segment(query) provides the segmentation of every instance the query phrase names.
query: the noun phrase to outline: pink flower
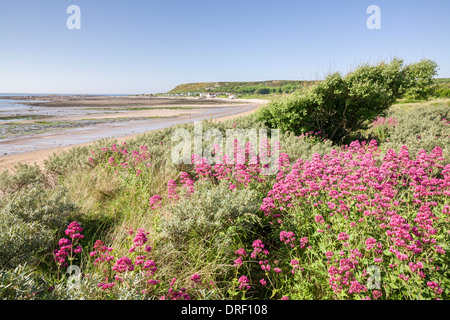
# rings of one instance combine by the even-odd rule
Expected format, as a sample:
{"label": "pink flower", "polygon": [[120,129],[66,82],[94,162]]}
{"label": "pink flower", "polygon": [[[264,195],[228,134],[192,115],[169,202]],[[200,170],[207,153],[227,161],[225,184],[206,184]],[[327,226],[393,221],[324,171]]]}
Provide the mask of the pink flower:
{"label": "pink flower", "polygon": [[143,229],[137,229],[137,233],[133,241],[135,244],[135,246],[143,246],[148,240],[146,236],[150,233],[148,232],[147,232]]}
{"label": "pink flower", "polygon": [[324,219],[322,215],[316,215],[315,217],[315,221],[318,223],[322,224],[325,223]]}
{"label": "pink flower", "polygon": [[354,293],[358,294],[363,291],[364,292],[368,291],[367,290],[367,288],[363,285],[362,285],[357,281],[352,281],[351,284],[349,291],[349,293]]}
{"label": "pink flower", "polygon": [[308,245],[309,241],[308,237],[304,237],[300,239],[300,248],[304,248],[306,245],[307,243]]}
{"label": "pink flower", "polygon": [[131,236],[131,234],[132,236],[134,232],[132,228],[130,227],[131,228],[125,227],[125,230],[127,230],[127,234]]}
{"label": "pink flower", "polygon": [[193,276],[192,274],[191,280],[195,283],[199,283],[201,280],[201,278],[196,272]]}
{"label": "pink flower", "polygon": [[171,200],[173,198],[175,199],[179,199],[179,195],[177,193],[177,186],[174,180],[172,178],[168,183],[168,196]]}
{"label": "pink flower", "polygon": [[110,282],[112,283],[100,283],[96,286],[98,287],[102,289],[102,290],[106,290],[110,289],[114,287],[116,283],[114,282]]}
{"label": "pink flower", "polygon": [[238,280],[239,285],[240,283],[239,289],[249,289],[252,287],[249,284],[250,281],[249,280],[246,276],[241,276]]}
{"label": "pink flower", "polygon": [[338,234],[338,240],[340,241],[344,241],[349,239],[349,238],[348,234],[342,232]]}
{"label": "pink flower", "polygon": [[65,238],[61,238],[63,239],[60,239],[58,245],[62,247],[63,246],[70,246],[71,244],[70,240]]}
{"label": "pink flower", "polygon": [[74,221],[70,223],[65,231],[65,234],[69,236],[73,239],[81,239],[85,237],[79,233],[83,230],[78,222]]}
{"label": "pink flower", "polygon": [[241,266],[243,263],[242,259],[240,258],[242,257],[238,257],[238,258],[234,260],[234,265],[237,266]]}
{"label": "pink flower", "polygon": [[112,268],[112,270],[122,273],[128,271],[132,271],[134,270],[134,266],[130,258],[126,257],[121,257],[123,258],[118,259],[116,263]]}
{"label": "pink flower", "polygon": [[156,285],[160,283],[161,280],[157,280],[151,279],[147,281],[148,283],[152,285]]}
{"label": "pink flower", "polygon": [[441,289],[439,285],[439,284],[435,282],[429,281],[428,283],[427,281],[427,286],[431,288],[436,294],[441,294],[443,291],[442,287]]}
{"label": "pink flower", "polygon": [[400,273],[399,278],[405,281],[406,283],[410,277],[403,274],[401,274]]}
{"label": "pink flower", "polygon": [[381,297],[382,295],[382,293],[380,291],[376,290],[375,289],[372,293],[373,297],[375,300]]}
{"label": "pink flower", "polygon": [[247,255],[246,251],[242,248],[239,249],[235,251],[235,254],[238,255],[243,256],[247,256]]}
{"label": "pink flower", "polygon": [[152,209],[155,209],[161,207],[162,197],[159,195],[157,194],[153,196],[150,199],[149,203]]}
{"label": "pink flower", "polygon": [[146,269],[156,266],[156,263],[152,260],[148,260],[144,262],[144,269]]}

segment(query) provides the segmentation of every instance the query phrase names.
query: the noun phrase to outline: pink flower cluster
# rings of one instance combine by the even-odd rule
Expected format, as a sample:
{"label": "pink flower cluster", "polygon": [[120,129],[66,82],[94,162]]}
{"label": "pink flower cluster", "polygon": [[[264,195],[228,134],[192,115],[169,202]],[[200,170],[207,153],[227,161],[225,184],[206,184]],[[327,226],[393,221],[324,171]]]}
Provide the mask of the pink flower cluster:
{"label": "pink flower cluster", "polygon": [[81,252],[82,250],[81,246],[76,246],[77,241],[84,238],[84,237],[81,233],[83,230],[78,222],[74,221],[68,225],[64,233],[72,239],[72,240],[65,238],[60,239],[58,243],[60,249],[55,249],[53,253],[54,254],[54,258],[59,267],[64,267],[68,265],[65,259],[73,260],[75,255],[76,254]]}
{"label": "pink flower cluster", "polygon": [[329,277],[329,283],[332,289],[336,293],[340,293],[344,288],[348,288],[348,293],[355,293],[366,292],[367,288],[358,282],[355,277],[357,267],[359,263],[358,259],[363,256],[356,248],[350,257],[346,258],[337,259],[333,262],[334,264],[328,269]]}
{"label": "pink flower cluster", "polygon": [[127,271],[133,271],[135,267],[131,259],[127,257],[123,257],[118,259],[112,269],[113,270],[119,273],[123,273]]}
{"label": "pink flower cluster", "polygon": [[115,259],[113,255],[110,253],[114,250],[110,247],[107,247],[101,240],[97,240],[94,245],[93,247],[94,251],[90,252],[90,256],[94,258],[95,256],[94,266],[98,266],[103,263],[107,263],[111,262]]}
{"label": "pink flower cluster", "polygon": [[181,172],[180,175],[180,183],[181,183],[183,188],[186,188],[187,196],[191,195],[195,191],[194,186],[194,180],[190,177],[188,173],[184,172]]}
{"label": "pink flower cluster", "polygon": [[[177,280],[176,278],[173,278],[170,283],[167,295],[160,296],[160,300],[189,300],[191,299],[187,290],[185,287],[180,288],[180,290],[178,290],[174,289],[174,285]],[[197,279],[196,275],[191,276],[195,279]],[[200,279],[199,277],[198,280]]]}
{"label": "pink flower cluster", "polygon": [[162,201],[162,197],[159,195],[157,194],[153,196],[150,199],[149,203],[151,208],[154,209],[161,207]]}
{"label": "pink flower cluster", "polygon": [[[103,290],[110,289],[117,285],[117,282],[108,282],[108,278],[113,278],[120,283],[123,282],[128,272],[142,272],[145,276],[145,280],[151,287],[156,285],[162,280],[158,280],[151,278],[157,271],[156,263],[152,260],[147,258],[147,254],[152,250],[151,246],[147,245],[149,232],[147,232],[143,229],[137,229],[136,232],[131,228],[126,227],[125,229],[127,234],[132,238],[132,244],[128,251],[132,255],[128,256],[122,256],[116,260],[116,257],[112,254],[113,250],[111,247],[107,247],[101,240],[97,240],[93,247],[94,251],[90,252],[90,256],[95,259],[94,263],[104,275],[105,281],[99,284],[99,288]],[[146,289],[144,292],[148,292]]]}
{"label": "pink flower cluster", "polygon": [[93,150],[92,153],[94,157],[89,159],[90,164],[93,165],[100,163],[106,162],[106,158],[109,166],[115,169],[117,174],[118,174],[120,170],[131,170],[137,177],[141,174],[143,169],[151,166],[151,156],[147,146],[140,146],[138,150],[134,150],[130,153],[127,149],[127,145],[124,141],[121,147],[113,143],[112,148],[102,148],[100,154],[96,154]]}
{"label": "pink flower cluster", "polygon": [[250,281],[247,277],[243,275],[244,276],[242,276],[238,279],[239,287],[240,290],[245,289],[249,289],[252,287],[249,285]]}
{"label": "pink flower cluster", "polygon": [[168,183],[167,189],[168,193],[168,198],[171,199],[179,199],[179,195],[177,193],[177,187],[176,182],[172,179],[170,179]]}
{"label": "pink flower cluster", "polygon": [[378,127],[383,127],[394,128],[398,123],[397,119],[393,117],[386,118],[378,116],[372,123],[372,126],[374,129]]}
{"label": "pink flower cluster", "polygon": [[291,247],[295,247],[294,242],[296,240],[295,235],[292,231],[287,232],[285,231],[281,231],[280,234],[280,241],[285,243],[286,244],[290,244]]}
{"label": "pink flower cluster", "polygon": [[429,281],[428,283],[427,281],[427,286],[432,289],[435,293],[439,295],[442,294],[443,290],[439,285],[439,284],[435,282]]}
{"label": "pink flower cluster", "polygon": [[262,254],[267,255],[270,253],[265,249],[263,248],[265,247],[263,243],[260,239],[258,239],[253,242],[252,247],[254,248],[252,253],[251,254],[251,258],[256,258],[257,255],[262,252]]}
{"label": "pink flower cluster", "polygon": [[235,138],[233,146],[233,155],[223,155],[217,145],[215,149],[216,161],[215,165],[210,165],[208,159],[195,155],[192,156],[192,162],[195,166],[197,177],[203,180],[213,180],[213,179],[229,181],[231,191],[241,186],[245,188],[254,183],[260,183],[266,180],[260,173],[263,167],[262,162],[266,160],[270,153],[267,151],[275,148],[279,148],[279,143],[269,147],[267,139],[260,142],[263,146],[260,153],[256,155],[250,142],[246,144],[244,150],[240,145]]}

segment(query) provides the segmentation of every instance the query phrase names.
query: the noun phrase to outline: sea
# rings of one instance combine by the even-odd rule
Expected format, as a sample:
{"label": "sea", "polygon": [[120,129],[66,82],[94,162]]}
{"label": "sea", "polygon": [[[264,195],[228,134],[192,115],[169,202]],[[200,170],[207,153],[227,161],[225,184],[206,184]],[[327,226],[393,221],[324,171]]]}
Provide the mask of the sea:
{"label": "sea", "polygon": [[[24,116],[24,117],[32,115],[53,116],[64,116],[88,114],[97,112],[94,110],[85,110],[75,107],[67,107],[63,108],[53,107],[31,106],[21,103],[21,100],[1,99],[1,97],[7,97],[12,96],[16,97],[31,96],[40,96],[55,95],[53,94],[18,93],[0,93],[0,124],[11,122],[18,120],[17,116]],[[124,94],[88,94],[91,96],[129,96]],[[57,94],[60,95],[71,95],[75,96],[81,94]],[[34,100],[30,102],[44,102],[46,101]],[[15,118],[7,118],[11,116]]]}
{"label": "sea", "polygon": [[[0,99],[0,112],[17,112],[30,110],[30,106],[25,105],[20,103],[20,100]],[[40,94],[32,93],[0,93],[0,97],[11,96],[17,97],[20,96],[40,96],[55,95],[53,94],[48,94],[38,93]],[[127,96],[130,94],[88,94],[91,96]],[[83,94],[56,94],[59,95],[72,96],[79,95]],[[31,102],[42,102],[40,101],[34,100]],[[38,107],[33,107],[35,111]]]}

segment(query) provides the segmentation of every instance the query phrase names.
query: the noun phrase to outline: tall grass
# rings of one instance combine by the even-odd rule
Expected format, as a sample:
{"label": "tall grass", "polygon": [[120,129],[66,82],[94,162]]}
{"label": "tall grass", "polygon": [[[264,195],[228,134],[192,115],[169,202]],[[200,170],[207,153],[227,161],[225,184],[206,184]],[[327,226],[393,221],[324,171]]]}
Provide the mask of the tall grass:
{"label": "tall grass", "polygon": [[[427,277],[425,282],[389,250],[391,238],[379,231],[379,223],[389,218],[384,211],[377,209],[376,216],[364,216],[364,194],[375,197],[382,191],[393,200],[388,204],[412,225],[420,206],[413,190],[400,184],[394,193],[380,190],[395,182],[419,183],[417,177],[409,178],[400,174],[384,156],[393,157],[391,149],[398,153],[404,152],[403,144],[408,146],[410,160],[399,161],[398,166],[414,166],[416,155],[426,162],[421,148],[430,154],[441,147],[444,159],[432,164],[433,170],[428,178],[445,179],[443,165],[448,164],[450,141],[447,120],[450,112],[448,104],[434,106],[432,102],[425,105],[394,105],[385,117],[396,118],[396,126],[388,128],[383,137],[368,129],[366,139],[376,138],[380,146],[377,156],[363,147],[342,147],[314,133],[298,136],[288,132],[280,135],[282,162],[278,176],[251,178],[248,185],[237,179],[235,169],[227,180],[211,175],[201,175],[197,165],[174,165],[171,160],[171,136],[174,130],[184,128],[192,132],[193,124],[185,124],[144,134],[124,145],[110,139],[103,140],[91,146],[77,148],[49,158],[44,171],[34,166],[19,166],[15,174],[4,172],[0,181],[2,196],[0,200],[0,296],[6,299],[152,299],[182,297],[173,293],[186,292],[193,299],[234,299],[251,298],[278,299],[284,296],[297,299],[354,299],[377,293],[363,291],[364,287],[353,288],[357,294],[348,292],[350,286],[336,280],[343,292],[330,285],[329,267],[341,268],[332,260],[327,264],[327,250],[352,261],[350,249],[357,249],[364,255],[359,266],[354,268],[356,279],[363,285],[362,275],[377,254],[366,249],[366,241],[370,236],[382,242],[386,251],[382,267],[385,284],[394,283],[379,290],[383,298],[434,298],[438,296],[426,282],[437,283],[444,290],[442,296],[447,298],[450,289],[444,279],[448,271],[448,235],[444,234],[445,226],[439,221],[437,241],[447,252],[443,256],[430,252],[437,260],[427,265]],[[137,262],[138,254],[130,252],[138,228],[148,232],[145,245],[152,247],[144,259],[153,259],[157,268],[151,280],[162,280],[158,285],[148,286],[149,275],[136,263],[136,271],[126,273],[124,282],[108,278],[108,282],[117,281],[113,288],[103,290],[96,285],[107,280],[90,255],[98,239],[113,249],[114,263],[121,257],[130,256]],[[81,268],[83,275],[78,290],[67,290],[68,274],[60,273],[58,279],[52,251],[58,248],[58,239],[66,237],[63,227],[73,220],[79,221],[83,229],[82,252],[71,262]],[[223,133],[232,128],[265,128],[253,115],[223,122],[203,121],[203,130],[214,128]],[[359,166],[376,171],[387,172],[378,186],[361,180],[369,189],[365,192],[350,190],[348,184],[357,181]],[[440,195],[429,195],[424,202],[437,204],[431,205],[433,214],[444,220],[448,207],[448,187],[444,186]],[[334,187],[343,195],[338,199],[323,190],[342,178],[347,182]],[[182,172],[186,173],[194,180],[192,193],[183,183]],[[143,160],[120,165],[135,150]],[[337,237],[342,231],[350,236],[348,250]],[[397,278],[400,274],[409,275],[415,284],[411,287]],[[239,288],[244,276],[248,277],[252,289]],[[153,208],[149,199],[158,194],[162,199]],[[388,264],[399,263],[403,272],[392,271]],[[268,252],[259,251],[256,240],[261,240]],[[295,241],[289,233],[288,241],[279,235],[293,231]],[[177,185],[177,198],[171,192],[171,184]],[[190,278],[196,274],[202,279],[197,283]],[[339,205],[348,215],[338,213]],[[317,215],[322,216],[326,224],[322,225]],[[270,263],[270,271],[261,269]],[[435,267],[441,267],[440,272],[433,273]],[[321,234],[317,229],[330,230]],[[135,230],[131,237],[126,231]],[[416,259],[407,262],[420,262]]]}

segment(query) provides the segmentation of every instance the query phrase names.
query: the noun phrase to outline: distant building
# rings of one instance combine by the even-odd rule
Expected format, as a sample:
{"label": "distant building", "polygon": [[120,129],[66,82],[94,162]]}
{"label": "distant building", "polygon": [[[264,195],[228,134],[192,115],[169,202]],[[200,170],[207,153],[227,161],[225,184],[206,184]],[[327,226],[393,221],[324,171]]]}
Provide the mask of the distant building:
{"label": "distant building", "polygon": [[199,96],[205,98],[216,98],[217,96],[217,94],[215,93],[200,93]]}

